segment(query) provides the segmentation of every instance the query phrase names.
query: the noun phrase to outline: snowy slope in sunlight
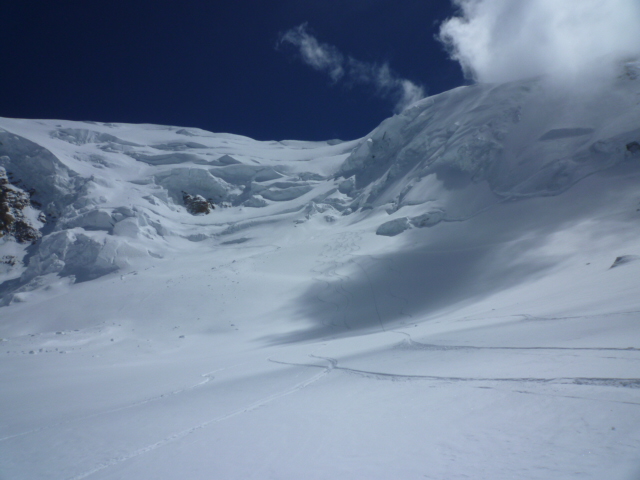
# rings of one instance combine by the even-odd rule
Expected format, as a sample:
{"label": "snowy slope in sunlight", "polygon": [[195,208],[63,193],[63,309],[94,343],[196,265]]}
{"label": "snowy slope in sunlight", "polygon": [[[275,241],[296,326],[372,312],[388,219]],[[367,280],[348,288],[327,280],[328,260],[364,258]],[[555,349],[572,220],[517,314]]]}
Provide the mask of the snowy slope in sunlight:
{"label": "snowy slope in sunlight", "polygon": [[[426,99],[386,121],[365,138],[350,142],[264,142],[189,128],[62,121],[0,119],[0,165],[7,173],[3,192],[31,200],[11,208],[43,236],[31,245],[9,232],[0,238],[0,380],[0,479],[300,479],[550,479],[635,479],[640,468],[640,67],[631,62],[608,89],[559,92],[538,80],[461,88]],[[192,198],[217,207],[207,215],[188,212]]]}
{"label": "snowy slope in sunlight", "polygon": [[[193,242],[228,236],[244,228],[253,221],[268,222],[292,212],[298,212],[316,200],[338,204],[342,201],[330,182],[324,182],[351,149],[354,143],[342,143],[332,146],[327,143],[293,142],[257,142],[244,137],[157,126],[101,125],[90,123],[51,121],[23,121],[6,119],[0,134],[0,162],[17,184],[26,184],[35,192],[32,198],[48,217],[47,233],[30,258],[21,279],[5,286],[5,303],[26,298],[24,292],[40,288],[50,281],[44,277],[55,275],[77,281],[89,280],[125,267],[139,258],[162,257],[183,239]],[[235,205],[232,209],[221,208],[211,217],[193,217],[185,211],[183,193],[208,199],[220,206]]]}

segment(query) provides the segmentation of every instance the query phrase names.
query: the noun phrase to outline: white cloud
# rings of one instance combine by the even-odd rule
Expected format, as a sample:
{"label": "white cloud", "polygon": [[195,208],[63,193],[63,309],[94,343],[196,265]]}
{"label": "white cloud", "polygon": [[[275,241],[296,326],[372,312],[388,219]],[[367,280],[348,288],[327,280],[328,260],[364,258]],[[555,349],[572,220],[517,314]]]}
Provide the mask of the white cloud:
{"label": "white cloud", "polygon": [[307,32],[306,23],[294,28],[289,30],[280,36],[279,44],[288,43],[294,46],[298,49],[303,61],[316,70],[327,73],[334,82],[340,80],[345,74],[343,65],[345,61],[344,56],[334,47],[330,45],[320,43],[317,39]]}
{"label": "white cloud", "polygon": [[540,75],[544,75],[563,80],[574,80],[583,75],[610,70],[615,61],[640,55],[640,0],[453,0],[461,9],[460,16],[449,19],[441,27],[440,38],[451,50],[452,58],[458,60],[467,76],[481,82],[501,82]]}
{"label": "white cloud", "polygon": [[424,97],[424,88],[408,80],[398,77],[386,63],[380,65],[361,61],[340,53],[336,47],[319,42],[313,35],[308,32],[306,23],[282,33],[277,46],[288,45],[295,47],[303,61],[312,68],[328,75],[334,83],[341,81],[349,85],[366,85],[373,86],[377,95],[390,100],[394,102],[394,110],[398,112],[403,110],[408,106]]}

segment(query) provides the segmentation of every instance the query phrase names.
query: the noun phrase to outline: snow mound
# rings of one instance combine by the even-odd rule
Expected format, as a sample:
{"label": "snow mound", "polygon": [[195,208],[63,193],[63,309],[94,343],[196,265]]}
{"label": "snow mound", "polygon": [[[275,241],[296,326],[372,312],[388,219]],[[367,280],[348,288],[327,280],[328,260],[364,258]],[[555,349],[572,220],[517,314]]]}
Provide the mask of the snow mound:
{"label": "snow mound", "polygon": [[441,222],[444,217],[444,212],[440,210],[435,210],[413,217],[402,217],[386,222],[379,226],[376,232],[377,235],[388,236],[395,236],[411,228],[420,228],[431,227]]}
{"label": "snow mound", "polygon": [[377,228],[376,233],[377,235],[386,236],[395,236],[401,233],[410,228],[410,223],[408,217],[402,217],[384,223]]}
{"label": "snow mound", "polygon": [[154,179],[157,184],[165,188],[171,197],[176,201],[180,201],[183,196],[183,192],[193,195],[200,195],[206,198],[211,198],[214,202],[229,201],[234,198],[233,193],[237,191],[234,186],[213,175],[207,170],[196,168],[175,168],[168,171],[157,174]]}
{"label": "snow mound", "polygon": [[28,281],[38,276],[55,273],[61,276],[75,276],[79,281],[95,278],[117,269],[112,259],[106,254],[110,249],[105,249],[106,238],[87,234],[81,229],[73,229],[54,233],[44,238],[36,255],[32,257],[23,279]]}

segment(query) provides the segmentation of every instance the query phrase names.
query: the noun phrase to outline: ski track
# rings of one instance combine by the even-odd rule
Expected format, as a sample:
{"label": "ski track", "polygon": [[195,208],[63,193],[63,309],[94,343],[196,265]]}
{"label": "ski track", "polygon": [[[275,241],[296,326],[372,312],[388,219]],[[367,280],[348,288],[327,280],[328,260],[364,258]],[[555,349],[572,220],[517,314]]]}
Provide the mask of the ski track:
{"label": "ski track", "polygon": [[[375,292],[367,271],[356,259],[363,257],[353,254],[357,247],[358,234],[339,234],[334,244],[327,244],[320,255],[328,260],[321,263],[325,268],[321,270],[314,270],[314,273],[321,273],[325,277],[338,278],[338,282],[331,283],[323,278],[316,277],[315,280],[324,282],[326,286],[325,291],[331,289],[336,294],[350,294],[344,287],[344,276],[337,274],[337,270],[348,263],[355,264],[364,274],[368,282],[381,331],[401,334],[408,337],[395,347],[407,349],[432,350],[439,351],[460,350],[551,351],[585,351],[638,352],[640,348],[632,347],[625,348],[607,347],[489,347],[454,345],[450,346],[427,344],[414,341],[408,333],[395,330],[387,330],[382,319]],[[322,359],[331,363],[331,370],[342,370],[349,373],[381,380],[403,381],[410,380],[425,380],[451,382],[512,382],[546,384],[561,384],[640,388],[640,379],[636,378],[559,377],[555,378],[537,378],[533,377],[513,378],[449,377],[389,373],[354,369],[338,366],[338,360],[310,355],[313,357]],[[607,315],[626,315],[640,313],[636,311],[594,315],[548,318],[536,317],[526,314],[517,315],[526,321],[557,320],[566,320]],[[327,301],[318,296],[318,300],[326,304],[331,304],[338,315],[339,311],[348,308],[348,297],[346,305]],[[291,364],[283,362],[276,362],[305,367],[325,368],[314,364]],[[345,256],[352,257],[346,262],[337,259]],[[405,312],[403,307],[399,313],[405,316],[412,317]],[[404,298],[392,295],[396,298],[409,302]],[[347,319],[343,323],[348,328]],[[634,404],[633,402],[622,402]]]}
{"label": "ski track", "polygon": [[465,377],[443,376],[416,375],[412,374],[401,374],[371,371],[355,369],[344,367],[336,366],[334,370],[341,370],[358,375],[383,380],[401,381],[406,380],[428,380],[450,382],[506,382],[527,383],[550,384],[564,384],[619,387],[632,388],[640,388],[640,378],[602,378],[580,377],[568,377],[546,378],[527,377],[517,378]]}
{"label": "ski track", "polygon": [[[111,459],[98,465],[92,469],[83,473],[70,478],[69,480],[81,480],[89,477],[103,470],[140,456],[153,451],[166,445],[182,439],[195,432],[245,413],[250,412],[281,398],[305,388],[321,379],[333,369],[333,364],[327,367],[321,367],[323,371],[303,382],[299,383],[288,389],[261,399],[248,406],[230,413],[226,414],[171,435],[159,441],[122,456]],[[268,359],[274,363],[287,364],[283,362],[279,362]]]}
{"label": "ski track", "polygon": [[[421,380],[428,380],[442,382],[506,382],[548,384],[559,384],[620,387],[627,388],[640,388],[640,378],[610,378],[588,377],[554,377],[550,378],[528,377],[507,377],[503,378],[483,377],[466,377],[425,375],[392,373],[357,369],[339,366],[338,360],[333,358],[310,355],[310,357],[321,359],[329,362],[331,366],[328,371],[339,370],[365,377],[380,380],[402,381]],[[287,365],[303,367],[326,368],[320,365],[311,364],[293,363],[270,360],[271,362]]]}
{"label": "ski track", "polygon": [[401,347],[406,348],[422,350],[447,351],[452,350],[534,350],[569,351],[607,351],[630,352],[640,352],[640,348],[630,347],[625,348],[609,347],[521,347],[510,347],[488,346],[471,346],[449,345],[445,345],[425,344],[409,339],[404,341]]}
{"label": "ski track", "polygon": [[[632,402],[619,400],[603,399],[591,398],[572,395],[564,395],[547,393],[527,391],[525,390],[511,390],[512,392],[522,394],[542,396],[549,397],[564,398],[591,401],[601,401],[609,403],[615,403],[640,406],[640,403],[636,402]],[[481,388],[491,388],[489,387],[478,387]]]}
{"label": "ski track", "polygon": [[35,429],[7,436],[0,438],[0,442],[27,435],[38,433],[50,429],[70,424],[87,419],[95,418],[113,413],[122,411],[166,399],[195,390],[204,386],[215,379],[213,374],[220,371],[235,367],[235,366],[218,369],[200,376],[206,379],[192,386],[162,394],[126,405],[83,416],[54,424],[48,425]]}
{"label": "ski track", "polygon": [[[352,375],[384,381],[418,381],[479,383],[524,384],[594,386],[640,389],[640,378],[558,377],[554,378],[523,377],[519,378],[463,377],[406,374],[357,369],[340,366],[337,359],[312,355],[308,356],[328,362],[329,366],[285,362],[269,359],[273,363],[292,366],[323,369],[320,373],[286,390],[266,397],[248,406],[173,434],[161,440],[124,455],[108,460],[85,472],[70,478],[69,480],[80,480],[90,477],[103,470],[151,452],[171,443],[178,441],[200,430],[264,406],[283,397],[294,393],[316,382],[334,370],[340,370]],[[517,347],[495,346],[441,345],[421,343],[413,340],[410,334],[396,330],[386,330],[382,321],[373,287],[366,271],[355,259],[353,254],[358,248],[355,242],[357,235],[341,234],[334,249],[328,244],[320,255],[326,259],[314,273],[335,281],[331,282],[317,276],[315,280],[326,283],[325,291],[329,290],[343,300],[335,303],[323,300],[318,295],[318,300],[335,308],[336,319],[343,312],[342,324],[349,329],[346,312],[353,298],[352,294],[344,288],[344,282],[350,278],[336,272],[349,263],[353,263],[361,269],[367,278],[382,331],[399,334],[407,337],[394,347],[397,348],[439,351],[480,351],[484,350],[525,351],[592,351],[615,352],[640,352],[640,348],[632,347],[625,348],[607,347]],[[64,425],[136,407],[182,394],[204,386],[213,380],[215,371],[201,375],[206,379],[195,385],[120,407],[1,438],[0,442]],[[571,395],[565,395],[519,390],[511,390],[515,393],[592,401],[604,401],[601,399],[593,399]],[[583,316],[550,318],[538,318],[522,313],[524,320],[560,320],[581,318]],[[610,400],[603,400],[609,402],[636,405],[640,403]],[[633,314],[639,312],[617,312],[618,315]],[[346,261],[338,260],[345,257],[352,257]],[[400,311],[404,316],[412,317],[405,312]],[[487,386],[479,386],[475,388],[494,388]]]}
{"label": "ski track", "polygon": [[627,315],[639,314],[640,311],[635,310],[630,311],[608,312],[607,313],[591,314],[571,316],[557,317],[537,317],[529,314],[525,314],[511,315],[510,316],[522,317],[526,321],[544,321],[565,320],[569,320],[585,318],[593,318],[610,316]]}

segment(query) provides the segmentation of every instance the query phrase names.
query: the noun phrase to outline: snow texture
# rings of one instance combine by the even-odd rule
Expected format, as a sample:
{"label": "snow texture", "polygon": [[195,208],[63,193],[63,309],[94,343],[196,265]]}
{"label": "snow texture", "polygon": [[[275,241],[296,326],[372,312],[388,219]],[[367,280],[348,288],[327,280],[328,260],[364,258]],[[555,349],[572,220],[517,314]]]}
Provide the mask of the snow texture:
{"label": "snow texture", "polygon": [[[537,79],[466,87],[425,99],[386,121],[364,138],[347,142],[260,141],[190,128],[49,120],[0,119],[0,164],[16,191],[30,192],[29,218],[41,237],[33,246],[6,235],[0,239],[0,412],[0,479],[329,479],[635,479],[640,473],[640,283],[640,162],[636,146],[640,141],[640,80],[631,64],[606,90],[560,90]],[[203,202],[216,209],[194,211]]]}

